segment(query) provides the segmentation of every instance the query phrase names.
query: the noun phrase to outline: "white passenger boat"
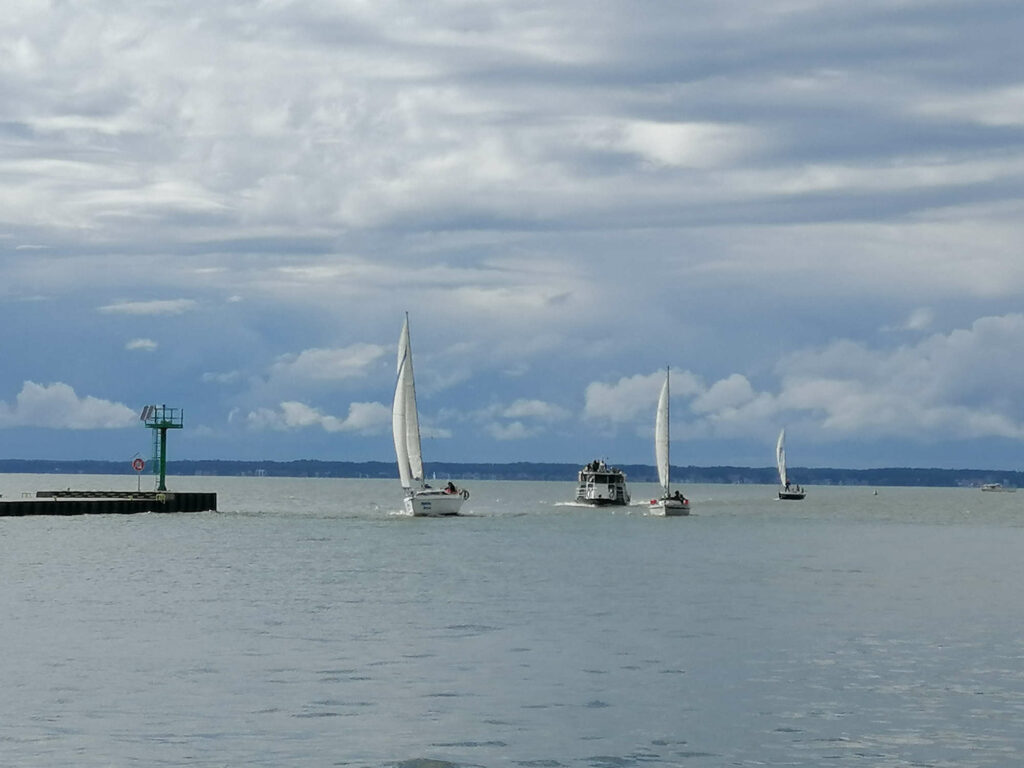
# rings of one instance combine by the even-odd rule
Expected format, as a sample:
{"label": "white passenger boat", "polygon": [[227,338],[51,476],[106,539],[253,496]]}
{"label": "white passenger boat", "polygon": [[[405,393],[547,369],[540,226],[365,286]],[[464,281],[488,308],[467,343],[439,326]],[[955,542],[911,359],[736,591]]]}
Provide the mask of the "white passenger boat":
{"label": "white passenger boat", "polygon": [[630,496],[626,484],[626,476],[623,471],[615,467],[609,467],[604,460],[599,459],[589,463],[579,471],[576,502],[595,505],[627,505],[630,501]]}

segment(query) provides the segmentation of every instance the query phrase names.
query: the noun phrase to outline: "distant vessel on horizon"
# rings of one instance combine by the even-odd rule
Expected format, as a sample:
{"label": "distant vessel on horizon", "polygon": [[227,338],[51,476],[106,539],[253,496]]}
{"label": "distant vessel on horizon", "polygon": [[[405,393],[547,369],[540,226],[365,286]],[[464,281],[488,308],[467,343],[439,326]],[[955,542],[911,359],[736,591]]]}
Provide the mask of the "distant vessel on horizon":
{"label": "distant vessel on horizon", "polygon": [[805,498],[805,491],[799,485],[791,484],[787,474],[785,447],[784,443],[785,437],[785,428],[782,428],[779,435],[776,449],[777,465],[781,486],[777,496],[781,500],[801,500]]}
{"label": "distant vessel on horizon", "polygon": [[981,490],[985,492],[1002,492],[1011,493],[1016,491],[1016,488],[1003,486],[1001,483],[986,483],[981,486]]}

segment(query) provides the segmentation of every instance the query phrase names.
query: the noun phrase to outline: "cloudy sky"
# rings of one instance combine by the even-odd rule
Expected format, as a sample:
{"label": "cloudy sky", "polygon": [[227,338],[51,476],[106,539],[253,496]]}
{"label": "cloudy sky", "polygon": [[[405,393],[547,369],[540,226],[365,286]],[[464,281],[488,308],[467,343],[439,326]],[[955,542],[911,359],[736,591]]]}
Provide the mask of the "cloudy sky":
{"label": "cloudy sky", "polygon": [[402,312],[409,311],[426,460],[653,463],[653,412],[665,366],[673,368],[673,464],[769,466],[779,428],[785,425],[791,465],[1024,468],[1024,69],[1020,53],[1024,6],[1016,0],[440,0],[8,1],[0,25],[0,361],[0,458],[129,458],[151,445],[137,414],[147,402],[184,408],[187,428],[171,437],[171,458],[392,460],[390,409]]}

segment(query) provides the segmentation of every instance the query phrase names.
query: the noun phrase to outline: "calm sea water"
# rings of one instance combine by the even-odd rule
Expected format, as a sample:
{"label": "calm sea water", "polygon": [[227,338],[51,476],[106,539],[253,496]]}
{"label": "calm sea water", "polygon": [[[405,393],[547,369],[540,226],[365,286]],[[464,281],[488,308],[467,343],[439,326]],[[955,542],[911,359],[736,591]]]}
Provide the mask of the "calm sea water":
{"label": "calm sea water", "polygon": [[[654,766],[1010,766],[1024,756],[1024,495],[954,489],[813,488],[804,502],[778,502],[766,486],[694,486],[686,489],[695,506],[690,518],[648,518],[641,507],[590,510],[569,505],[573,483],[473,482],[465,518],[434,520],[401,517],[398,483],[374,480],[183,478],[173,488],[219,492],[220,513],[0,519],[0,764],[23,766],[497,766],[619,768]],[[5,499],[38,489],[133,487],[133,478],[0,475]],[[631,483],[634,498],[652,495],[655,487]]]}

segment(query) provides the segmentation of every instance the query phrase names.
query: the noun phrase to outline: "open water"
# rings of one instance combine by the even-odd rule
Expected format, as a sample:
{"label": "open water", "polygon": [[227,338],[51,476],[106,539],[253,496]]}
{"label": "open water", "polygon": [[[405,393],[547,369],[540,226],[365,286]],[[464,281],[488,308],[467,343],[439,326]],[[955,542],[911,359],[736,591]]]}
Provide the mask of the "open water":
{"label": "open water", "polygon": [[[177,490],[217,490],[222,511],[195,515],[0,518],[0,764],[16,766],[496,766],[616,768],[675,766],[1013,766],[1024,760],[1024,494],[987,494],[973,489],[811,488],[804,502],[778,502],[767,486],[695,486],[685,489],[695,507],[690,518],[647,518],[642,505],[612,510],[569,506],[573,483],[467,482],[473,494],[461,519],[402,518],[398,482],[376,480],[185,478],[172,482]],[[0,475],[5,499],[36,489],[134,487],[134,478]],[[652,495],[655,487],[631,483],[634,499]]]}

